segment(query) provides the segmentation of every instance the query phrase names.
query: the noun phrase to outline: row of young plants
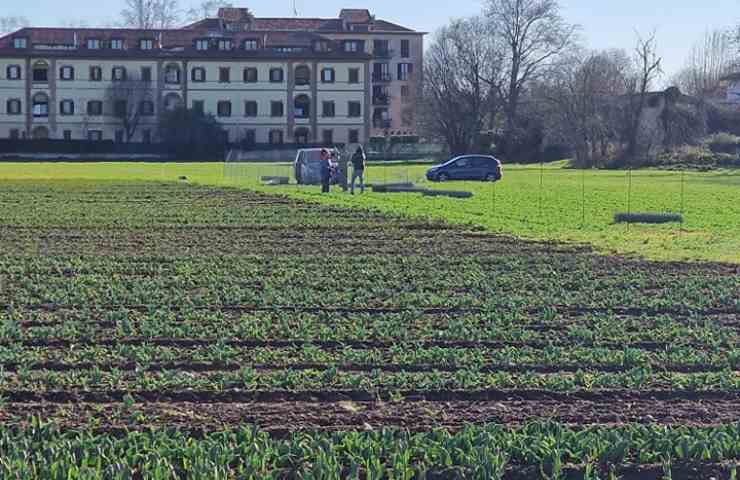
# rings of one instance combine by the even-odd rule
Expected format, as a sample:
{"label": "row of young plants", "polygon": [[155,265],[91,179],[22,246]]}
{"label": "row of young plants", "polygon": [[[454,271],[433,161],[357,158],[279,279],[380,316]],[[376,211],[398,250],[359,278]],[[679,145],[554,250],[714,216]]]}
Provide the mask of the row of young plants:
{"label": "row of young plants", "polygon": [[133,432],[120,437],[110,435],[60,431],[55,426],[35,420],[29,429],[0,429],[0,477],[34,480],[119,480],[139,478],[158,480],[193,479],[255,479],[278,478],[333,479],[387,479],[446,478],[498,479],[510,478],[561,479],[575,471],[586,480],[623,478],[621,473],[639,466],[658,466],[667,478],[687,464],[707,468],[712,465],[728,479],[736,479],[740,452],[740,427],[736,425],[707,428],[676,427],[672,428],[632,425],[610,428],[571,429],[552,423],[527,425],[519,428],[497,427],[471,427],[453,435],[443,430],[412,434],[397,430],[327,434],[302,433],[283,438],[273,438],[263,432],[249,428],[213,433],[197,439],[175,431]]}
{"label": "row of young plants", "polygon": [[177,347],[153,345],[82,346],[74,345],[67,348],[27,347],[16,345],[0,346],[0,367],[10,365],[33,369],[38,365],[51,363],[64,365],[93,364],[101,366],[134,365],[141,370],[159,364],[176,364],[186,366],[190,363],[220,365],[235,368],[252,365],[271,365],[284,366],[308,364],[340,367],[344,365],[386,365],[403,367],[424,366],[435,368],[485,369],[493,366],[526,368],[534,366],[551,367],[566,367],[584,369],[603,367],[633,368],[644,367],[656,370],[690,368],[703,369],[740,369],[740,348],[699,350],[675,345],[666,350],[653,351],[634,348],[615,349],[600,347],[581,347],[576,344],[565,346],[484,348],[442,347],[428,347],[411,342],[384,348],[358,348],[354,347],[328,348],[310,344],[299,347],[242,347],[219,343],[198,347]]}
{"label": "row of young plants", "polygon": [[516,372],[482,372],[471,367],[452,371],[419,372],[374,370],[367,372],[343,371],[335,366],[307,369],[258,370],[247,365],[239,370],[213,371],[204,372],[175,369],[159,371],[110,369],[98,367],[64,371],[36,370],[20,366],[14,372],[0,370],[0,391],[30,390],[48,391],[59,390],[142,390],[146,391],[185,390],[220,391],[229,389],[319,391],[352,390],[374,391],[381,390],[411,390],[440,391],[445,390],[530,389],[568,392],[605,389],[713,391],[734,392],[740,391],[740,372],[728,370],[715,372],[681,373],[654,370],[648,367],[636,367],[623,372],[604,372],[581,370],[575,372],[537,373],[532,371]]}

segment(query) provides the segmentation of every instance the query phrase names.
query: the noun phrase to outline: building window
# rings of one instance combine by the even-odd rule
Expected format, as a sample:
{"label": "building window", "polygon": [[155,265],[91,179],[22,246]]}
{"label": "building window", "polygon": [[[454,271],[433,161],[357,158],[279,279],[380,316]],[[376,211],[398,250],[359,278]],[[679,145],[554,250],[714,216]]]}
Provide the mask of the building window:
{"label": "building window", "polygon": [[317,52],[321,53],[330,52],[331,50],[330,43],[327,41],[323,40],[319,40],[314,43],[314,51]]}
{"label": "building window", "polygon": [[373,45],[373,52],[376,57],[384,58],[388,58],[391,56],[391,52],[388,40],[374,40]]}
{"label": "building window", "polygon": [[351,117],[360,117],[362,114],[361,102],[351,101],[349,102],[348,103],[348,116]]}
{"label": "building window", "polygon": [[198,114],[203,115],[205,112],[204,105],[204,101],[202,100],[194,100],[192,103],[192,109]]}
{"label": "building window", "polygon": [[357,53],[363,51],[363,42],[356,40],[349,40],[343,42],[344,51],[350,53]]}
{"label": "building window", "polygon": [[123,40],[121,39],[112,39],[110,44],[110,48],[116,50],[123,50]]}
{"label": "building window", "polygon": [[401,57],[404,58],[409,58],[410,56],[410,41],[408,40],[401,40]]}
{"label": "building window", "polygon": [[44,83],[48,82],[49,75],[48,74],[48,63],[41,61],[35,63],[32,70],[32,76],[33,82],[38,83]]}
{"label": "building window", "polygon": [[152,78],[152,71],[151,67],[141,67],[141,80],[144,82],[151,82]]}
{"label": "building window", "polygon": [[21,67],[18,65],[11,65],[6,68],[7,79],[12,80],[20,80],[21,78]]}
{"label": "building window", "polygon": [[294,110],[295,118],[301,119],[305,119],[310,117],[311,107],[311,103],[310,98],[306,95],[300,95],[295,98],[294,105]]}
{"label": "building window", "polygon": [[203,67],[197,67],[192,69],[191,74],[191,80],[194,82],[205,82],[206,78],[206,71]]}
{"label": "building window", "polygon": [[124,139],[124,134],[123,130],[116,130],[115,133],[115,142],[118,143],[123,143]]}
{"label": "building window", "polygon": [[322,141],[324,145],[331,145],[334,143],[333,138],[333,130],[329,129],[327,129],[322,131]]}
{"label": "building window", "polygon": [[296,144],[304,145],[308,143],[309,139],[309,130],[305,128],[297,128],[294,133],[294,140]]}
{"label": "building window", "polygon": [[391,81],[390,69],[390,65],[387,63],[375,63],[373,66],[373,81],[380,82],[387,82]]}
{"label": "building window", "polygon": [[101,81],[102,79],[102,68],[98,66],[91,66],[89,70],[89,75],[90,81]]}
{"label": "building window", "polygon": [[231,115],[232,110],[231,103],[230,101],[219,101],[217,105],[217,115],[220,117],[230,117]]}
{"label": "building window", "polygon": [[148,144],[152,143],[151,142],[151,130],[147,129],[144,129],[142,132],[142,139],[143,143]]}
{"label": "building window", "polygon": [[152,101],[148,100],[144,100],[140,102],[139,111],[142,116],[153,116],[154,114],[154,104]]}
{"label": "building window", "polygon": [[413,71],[413,64],[409,63],[399,63],[398,66],[398,79],[402,81],[408,81]]}
{"label": "building window", "polygon": [[19,139],[20,135],[20,133],[18,129],[11,129],[10,132],[9,137],[11,140],[15,140]]}
{"label": "building window", "polygon": [[87,49],[93,50],[97,50],[100,49],[100,39],[90,38],[86,41]]}
{"label": "building window", "polygon": [[87,114],[91,116],[101,116],[103,109],[103,105],[102,101],[88,101],[87,106]]}
{"label": "building window", "polygon": [[63,133],[63,137],[65,141],[71,141],[72,139],[72,134],[71,130],[64,130]]}
{"label": "building window", "polygon": [[269,143],[273,145],[282,145],[283,143],[283,131],[281,130],[271,130],[269,134]]}
{"label": "building window", "polygon": [[87,136],[89,141],[102,141],[102,131],[100,130],[89,130]]}
{"label": "building window", "polygon": [[401,113],[402,126],[405,127],[409,127],[413,126],[414,122],[413,110],[409,109],[411,108],[405,108]]}
{"label": "building window", "polygon": [[295,84],[298,86],[304,86],[310,84],[310,80],[311,72],[309,68],[304,65],[302,65],[295,68]]}
{"label": "building window", "polygon": [[119,118],[123,118],[127,116],[128,110],[127,100],[116,100],[114,103],[114,116]]}
{"label": "building window", "polygon": [[71,100],[62,100],[60,103],[60,114],[63,115],[74,115],[75,111],[75,106],[73,101]]}
{"label": "building window", "polygon": [[322,105],[322,116],[328,118],[335,117],[335,102],[333,101],[324,101]]}
{"label": "building window", "polygon": [[354,130],[349,130],[349,134],[348,139],[349,143],[359,143],[359,130],[353,129]]}
{"label": "building window", "polygon": [[25,38],[14,38],[13,43],[14,48],[19,49],[23,49],[27,48],[27,39]]}
{"label": "building window", "polygon": [[274,83],[282,83],[284,80],[284,73],[282,68],[274,68],[270,70],[270,81]]}
{"label": "building window", "polygon": [[165,83],[170,84],[179,84],[181,80],[180,75],[181,72],[179,66],[173,64],[169,64],[165,69]]}
{"label": "building window", "polygon": [[112,80],[115,81],[125,81],[127,76],[126,70],[125,67],[120,66],[118,67],[113,67],[112,72]]}
{"label": "building window", "polygon": [[326,68],[322,70],[321,75],[322,83],[334,83],[335,81],[335,70],[332,68]]}
{"label": "building window", "polygon": [[151,50],[153,49],[154,41],[151,39],[140,39],[139,42],[139,46],[140,50]]}
{"label": "building window", "polygon": [[60,68],[60,79],[63,80],[74,80],[74,68],[70,66],[64,66]]}
{"label": "building window", "polygon": [[205,39],[198,39],[200,40],[196,40],[195,44],[196,50],[201,51],[205,51],[209,49],[209,40]]}
{"label": "building window", "polygon": [[283,102],[279,101],[272,101],[271,104],[271,116],[274,117],[283,117],[284,115],[284,106]]}
{"label": "building window", "polygon": [[165,110],[169,111],[173,111],[182,106],[182,100],[178,94],[174,93],[170,93],[165,96],[164,102],[164,106]]}
{"label": "building window", "polygon": [[49,113],[49,100],[48,96],[44,93],[37,93],[33,98],[33,117],[48,117]]}
{"label": "building window", "polygon": [[247,129],[245,132],[244,143],[247,145],[252,146],[256,144],[256,131],[253,129]]}
{"label": "building window", "polygon": [[258,50],[258,41],[255,39],[249,39],[244,41],[244,50],[251,51]]}
{"label": "building window", "polygon": [[257,117],[258,115],[258,103],[255,101],[246,101],[245,104],[245,116],[248,117]]}
{"label": "building window", "polygon": [[12,115],[18,115],[22,113],[22,105],[21,100],[17,99],[11,99],[6,102],[6,108],[7,114]]}
{"label": "building window", "polygon": [[359,82],[360,74],[360,70],[357,68],[350,68],[349,71],[349,75],[348,73],[349,78],[348,82],[351,84],[358,84]]}
{"label": "building window", "polygon": [[226,83],[230,82],[230,68],[228,67],[220,67],[219,70],[219,82]]}
{"label": "building window", "polygon": [[405,85],[401,86],[401,98],[403,103],[408,103],[410,100],[410,89],[408,85]]}
{"label": "building window", "polygon": [[243,79],[245,83],[254,83],[258,82],[258,70],[255,68],[245,68],[243,72]]}
{"label": "building window", "polygon": [[222,51],[227,51],[232,50],[233,46],[232,41],[227,39],[223,39],[218,41],[218,49]]}

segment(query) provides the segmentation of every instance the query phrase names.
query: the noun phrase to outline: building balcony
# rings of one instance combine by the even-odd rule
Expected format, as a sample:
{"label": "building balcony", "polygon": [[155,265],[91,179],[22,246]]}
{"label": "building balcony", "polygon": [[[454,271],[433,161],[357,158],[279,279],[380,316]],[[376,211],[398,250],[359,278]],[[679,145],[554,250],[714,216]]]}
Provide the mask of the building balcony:
{"label": "building balcony", "polygon": [[394,54],[394,51],[389,49],[378,49],[373,51],[373,57],[377,59],[389,59],[393,58]]}
{"label": "building balcony", "polygon": [[375,105],[386,106],[390,104],[390,100],[391,100],[390,96],[385,94],[381,94],[383,95],[377,95],[373,96],[373,105]]}
{"label": "building balcony", "polygon": [[392,81],[392,78],[390,73],[383,73],[373,72],[372,77],[373,82],[378,83],[388,83]]}

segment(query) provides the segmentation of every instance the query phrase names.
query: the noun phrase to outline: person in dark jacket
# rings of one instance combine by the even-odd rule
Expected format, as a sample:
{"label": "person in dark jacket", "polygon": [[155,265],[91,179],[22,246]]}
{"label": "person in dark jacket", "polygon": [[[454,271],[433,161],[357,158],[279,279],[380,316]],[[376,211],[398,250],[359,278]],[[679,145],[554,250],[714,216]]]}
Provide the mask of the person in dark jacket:
{"label": "person in dark jacket", "polygon": [[354,195],[355,185],[355,180],[359,178],[360,183],[360,187],[361,193],[364,193],[364,173],[366,165],[366,156],[362,146],[358,146],[357,150],[356,150],[351,159],[353,166],[353,171],[351,183],[351,194]]}
{"label": "person in dark jacket", "polygon": [[329,150],[322,149],[320,153],[321,167],[321,175],[322,193],[330,193],[331,174],[330,155]]}

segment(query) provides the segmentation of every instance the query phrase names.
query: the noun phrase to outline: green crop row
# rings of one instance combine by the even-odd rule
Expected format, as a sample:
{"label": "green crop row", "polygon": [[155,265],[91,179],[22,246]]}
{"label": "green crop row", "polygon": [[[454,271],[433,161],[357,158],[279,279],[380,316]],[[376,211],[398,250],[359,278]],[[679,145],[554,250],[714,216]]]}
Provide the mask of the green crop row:
{"label": "green crop row", "polygon": [[256,430],[246,429],[209,434],[199,440],[173,430],[126,434],[122,437],[100,434],[60,432],[53,426],[34,421],[33,427],[20,431],[8,429],[0,431],[0,477],[33,480],[127,480],[137,478],[164,480],[186,478],[195,480],[289,478],[324,479],[392,479],[441,478],[502,479],[509,471],[530,472],[529,478],[558,479],[575,466],[585,479],[616,479],[625,466],[658,465],[669,479],[673,469],[685,463],[722,465],[727,478],[735,479],[740,452],[740,429],[737,425],[709,428],[671,428],[630,425],[610,429],[600,428],[570,429],[554,424],[535,424],[513,429],[498,427],[471,427],[454,435],[441,430],[416,435],[393,430],[331,434],[303,433],[278,440]]}

